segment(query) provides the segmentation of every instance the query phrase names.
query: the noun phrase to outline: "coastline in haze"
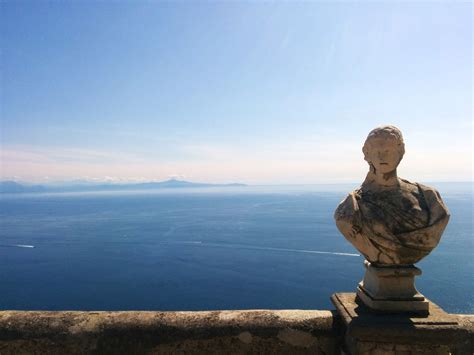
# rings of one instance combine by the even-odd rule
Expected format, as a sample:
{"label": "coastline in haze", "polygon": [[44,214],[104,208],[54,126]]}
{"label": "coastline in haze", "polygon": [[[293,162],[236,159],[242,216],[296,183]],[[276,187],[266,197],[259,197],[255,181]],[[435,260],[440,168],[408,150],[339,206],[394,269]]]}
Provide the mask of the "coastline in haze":
{"label": "coastline in haze", "polygon": [[157,182],[127,183],[95,183],[88,181],[80,181],[57,183],[51,183],[46,185],[34,184],[24,184],[14,181],[0,181],[0,193],[26,193],[49,192],[71,192],[94,191],[119,191],[142,190],[147,190],[167,188],[194,188],[217,187],[226,187],[247,186],[244,184],[236,183],[222,184],[200,183],[185,181],[174,179],[170,179],[165,181]]}

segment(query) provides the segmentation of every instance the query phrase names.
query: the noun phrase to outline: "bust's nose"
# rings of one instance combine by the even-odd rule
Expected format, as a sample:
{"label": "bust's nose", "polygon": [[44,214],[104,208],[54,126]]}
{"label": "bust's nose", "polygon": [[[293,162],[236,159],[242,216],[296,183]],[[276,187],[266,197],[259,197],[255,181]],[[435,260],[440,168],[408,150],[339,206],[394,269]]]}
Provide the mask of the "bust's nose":
{"label": "bust's nose", "polygon": [[384,160],[386,156],[386,152],[385,151],[381,151],[381,150],[377,152],[377,156],[380,160]]}

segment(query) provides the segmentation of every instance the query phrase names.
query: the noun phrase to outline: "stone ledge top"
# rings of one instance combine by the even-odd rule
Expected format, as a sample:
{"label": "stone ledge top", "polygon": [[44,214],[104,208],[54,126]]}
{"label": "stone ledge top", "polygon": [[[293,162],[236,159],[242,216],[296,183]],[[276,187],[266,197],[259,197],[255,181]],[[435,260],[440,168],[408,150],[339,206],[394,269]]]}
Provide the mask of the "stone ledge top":
{"label": "stone ledge top", "polygon": [[38,353],[59,354],[133,354],[207,353],[211,354],[258,353],[286,354],[291,353],[326,354],[339,354],[341,331],[339,316],[333,311],[291,310],[238,310],[236,311],[162,312],[147,311],[93,312],[69,311],[0,311],[0,354]]}
{"label": "stone ledge top", "polygon": [[354,321],[361,323],[374,323],[388,325],[430,325],[434,326],[439,325],[458,325],[460,320],[458,316],[447,313],[434,303],[430,301],[430,311],[428,315],[421,315],[406,313],[395,313],[391,314],[381,313],[370,309],[361,303],[357,298],[355,293],[337,293],[330,297],[337,309],[342,311],[341,314],[345,323],[348,324]]}
{"label": "stone ledge top", "polygon": [[[0,354],[36,353],[61,354],[108,354],[151,353],[153,354],[188,353],[232,354],[236,353],[255,354],[269,353],[276,354],[339,354],[345,326],[337,311],[303,310],[225,310],[217,311],[182,312],[128,311],[111,312],[107,311],[0,311]],[[443,342],[446,327],[451,327],[453,337],[459,338],[459,342],[471,342],[474,323],[474,315],[452,316],[459,320],[457,325],[441,325],[440,332],[427,335],[435,345]],[[413,327],[406,333],[395,331],[387,332],[387,327],[376,327],[376,334],[388,335],[385,340],[397,338],[409,341],[413,334]],[[369,333],[370,327],[359,327],[358,333],[361,337],[366,333],[374,340],[374,333]],[[354,333],[357,327],[353,323],[347,330]],[[430,326],[419,324],[414,327]]]}
{"label": "stone ledge top", "polygon": [[427,316],[422,316],[411,314],[381,314],[369,309],[358,300],[355,293],[336,293],[330,298],[341,316],[343,323],[347,326],[347,330],[353,337],[361,339],[373,339],[377,337],[383,338],[387,341],[394,341],[401,338],[412,339],[419,338],[428,343],[438,343],[450,342],[457,338],[466,338],[472,336],[473,330],[472,316],[463,316],[449,314],[445,312],[435,304],[430,301],[430,314]]}
{"label": "stone ledge top", "polygon": [[170,330],[191,332],[215,331],[236,328],[246,328],[258,330],[267,330],[288,328],[299,329],[311,332],[332,332],[335,326],[335,313],[331,311],[305,310],[243,310],[229,311],[188,311],[166,312],[144,311],[6,311],[0,311],[0,340],[10,339],[20,334],[22,338],[29,337],[43,336],[48,333],[52,336],[62,334],[100,333],[105,330],[110,331],[119,331],[127,328],[136,330],[156,332],[165,331],[170,334]]}

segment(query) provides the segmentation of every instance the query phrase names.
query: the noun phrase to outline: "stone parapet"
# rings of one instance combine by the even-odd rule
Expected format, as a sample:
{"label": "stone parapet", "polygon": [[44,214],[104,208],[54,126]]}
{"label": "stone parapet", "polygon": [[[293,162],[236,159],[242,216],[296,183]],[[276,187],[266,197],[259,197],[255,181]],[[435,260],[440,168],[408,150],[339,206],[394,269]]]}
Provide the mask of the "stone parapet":
{"label": "stone parapet", "polygon": [[339,354],[341,341],[339,319],[335,312],[327,311],[283,310],[249,310],[245,311],[164,312],[147,312],[137,311],[115,312],[88,312],[68,311],[54,312],[32,311],[0,311],[0,354],[166,354],[195,353],[218,354],[260,354],[264,353],[319,354]]}
{"label": "stone parapet", "polygon": [[[126,311],[122,312],[88,312],[68,311],[54,312],[32,311],[0,311],[0,354],[220,354],[395,354],[472,354],[474,339],[474,315],[450,315],[443,312],[412,320],[404,316],[376,315],[366,314],[355,305],[351,310],[355,294],[337,294],[343,296],[335,303],[339,311],[295,310],[253,310],[231,311],[171,312]],[[433,311],[439,309],[433,304]]]}

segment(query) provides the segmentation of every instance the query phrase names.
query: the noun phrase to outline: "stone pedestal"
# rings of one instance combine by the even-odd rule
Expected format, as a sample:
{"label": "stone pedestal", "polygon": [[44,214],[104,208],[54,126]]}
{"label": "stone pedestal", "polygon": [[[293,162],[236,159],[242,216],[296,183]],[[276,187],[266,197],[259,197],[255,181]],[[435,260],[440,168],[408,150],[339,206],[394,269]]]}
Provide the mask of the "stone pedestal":
{"label": "stone pedestal", "polygon": [[366,272],[363,281],[359,283],[357,295],[364,304],[370,308],[377,311],[390,313],[405,312],[427,314],[429,311],[429,303],[422,294],[417,291],[415,287],[415,276],[421,275],[421,270],[413,265],[381,267],[375,266],[366,260],[364,264],[366,268]]}
{"label": "stone pedestal", "polygon": [[429,303],[430,315],[424,315],[403,313],[393,314],[385,314],[372,310],[364,305],[353,293],[337,293],[332,295],[331,299],[342,321],[344,336],[344,348],[346,354],[394,355],[403,354],[411,355],[418,354],[428,355],[471,354],[473,350],[469,340],[469,330],[464,327],[460,317],[448,314],[435,304],[426,299],[424,300]]}

